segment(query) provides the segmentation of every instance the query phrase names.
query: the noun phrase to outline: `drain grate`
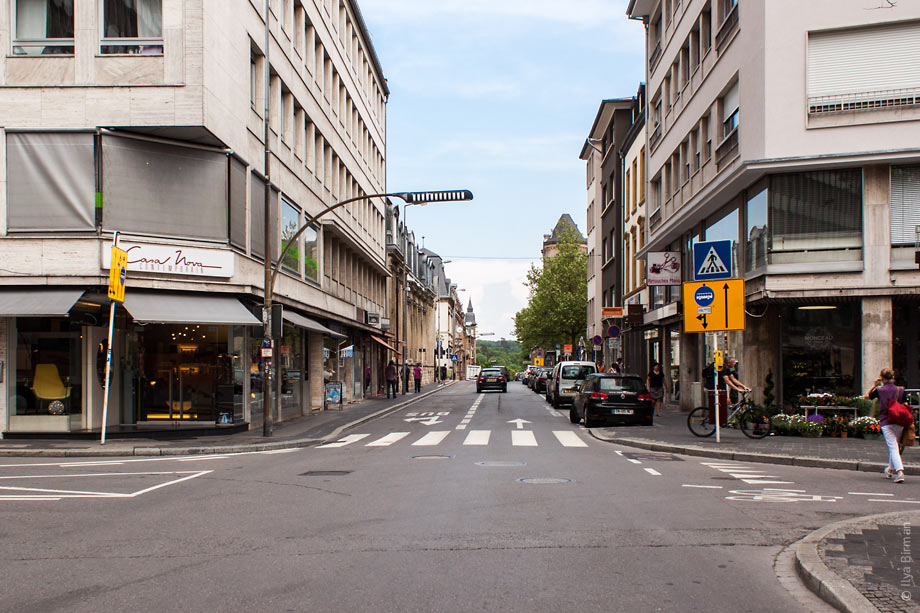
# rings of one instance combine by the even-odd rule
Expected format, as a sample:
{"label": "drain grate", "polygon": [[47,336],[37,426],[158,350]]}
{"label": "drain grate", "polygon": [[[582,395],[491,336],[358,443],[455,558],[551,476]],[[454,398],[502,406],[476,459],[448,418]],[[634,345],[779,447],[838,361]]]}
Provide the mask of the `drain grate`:
{"label": "drain grate", "polygon": [[353,471],[347,470],[314,470],[312,471],[308,471],[304,473],[301,473],[301,476],[344,476],[349,474]]}
{"label": "drain grate", "polygon": [[519,461],[480,461],[475,463],[476,465],[486,467],[516,467],[525,466],[527,462]]}
{"label": "drain grate", "polygon": [[420,455],[416,456],[410,456],[410,459],[421,460],[443,460],[452,459],[455,457],[452,455]]}
{"label": "drain grate", "polygon": [[521,483],[542,485],[549,484],[564,484],[571,483],[575,480],[566,478],[520,478],[516,480]]}

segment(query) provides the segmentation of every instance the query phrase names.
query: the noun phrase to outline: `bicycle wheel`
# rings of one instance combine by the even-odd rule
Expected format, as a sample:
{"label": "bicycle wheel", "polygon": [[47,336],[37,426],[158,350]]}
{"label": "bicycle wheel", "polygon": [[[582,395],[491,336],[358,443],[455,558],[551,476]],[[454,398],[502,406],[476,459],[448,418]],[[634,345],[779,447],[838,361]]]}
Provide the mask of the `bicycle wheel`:
{"label": "bicycle wheel", "polygon": [[767,413],[760,409],[750,407],[745,409],[741,415],[739,420],[741,427],[743,433],[750,438],[757,439],[765,437],[770,433],[772,426],[772,419]]}
{"label": "bicycle wheel", "polygon": [[710,409],[707,407],[699,407],[694,409],[688,414],[687,423],[691,433],[699,437],[708,437],[715,433],[715,423],[710,417]]}

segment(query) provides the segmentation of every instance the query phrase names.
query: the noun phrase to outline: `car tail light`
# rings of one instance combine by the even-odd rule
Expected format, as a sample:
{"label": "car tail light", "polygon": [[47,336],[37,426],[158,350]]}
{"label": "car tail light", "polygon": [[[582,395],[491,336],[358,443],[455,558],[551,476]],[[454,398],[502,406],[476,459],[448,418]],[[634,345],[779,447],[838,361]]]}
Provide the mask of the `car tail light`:
{"label": "car tail light", "polygon": [[595,400],[606,400],[608,399],[608,395],[606,393],[598,392],[594,392],[590,395],[590,399]]}
{"label": "car tail light", "polygon": [[650,394],[646,393],[641,393],[637,396],[639,400],[651,400],[651,398]]}
{"label": "car tail light", "polygon": [[504,382],[505,380],[505,378],[503,377],[499,377],[498,380],[500,382]]}
{"label": "car tail light", "polygon": [[478,382],[483,382],[484,380],[484,378],[483,377],[479,377],[478,380]]}

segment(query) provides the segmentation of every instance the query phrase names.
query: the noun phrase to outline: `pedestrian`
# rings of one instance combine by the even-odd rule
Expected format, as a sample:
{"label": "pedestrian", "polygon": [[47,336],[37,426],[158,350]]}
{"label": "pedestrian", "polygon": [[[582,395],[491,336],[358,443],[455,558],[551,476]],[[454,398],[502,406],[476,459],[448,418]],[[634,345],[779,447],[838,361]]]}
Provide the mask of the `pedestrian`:
{"label": "pedestrian", "polygon": [[442,365],[440,368],[440,378],[442,382],[447,380],[447,369],[446,365]]}
{"label": "pedestrian", "polygon": [[417,363],[413,369],[413,373],[415,389],[415,393],[419,393],[421,388],[422,372],[422,367],[420,363]]}
{"label": "pedestrian", "polygon": [[364,370],[364,385],[365,397],[370,393],[371,379],[371,369],[370,365],[367,365]]}
{"label": "pedestrian", "polygon": [[609,372],[616,374],[622,374],[621,359],[617,359],[610,364]]}
{"label": "pedestrian", "polygon": [[596,371],[599,373],[604,373],[604,371],[605,371],[603,362],[597,362],[596,365]]}
{"label": "pedestrian", "polygon": [[394,361],[390,359],[390,361],[385,369],[385,373],[387,397],[389,400],[391,391],[391,389],[394,399],[397,395],[397,369]]}
{"label": "pedestrian", "polygon": [[658,362],[654,362],[647,376],[647,387],[654,404],[655,416],[659,416],[664,395],[664,375]]}
{"label": "pedestrian", "polygon": [[871,388],[865,396],[870,399],[878,399],[879,407],[879,421],[885,442],[889,451],[889,461],[884,473],[888,479],[894,478],[894,483],[904,483],[904,471],[898,445],[903,430],[903,426],[888,422],[888,411],[890,404],[894,401],[903,402],[905,394],[904,388],[894,385],[894,371],[890,368],[883,368]]}

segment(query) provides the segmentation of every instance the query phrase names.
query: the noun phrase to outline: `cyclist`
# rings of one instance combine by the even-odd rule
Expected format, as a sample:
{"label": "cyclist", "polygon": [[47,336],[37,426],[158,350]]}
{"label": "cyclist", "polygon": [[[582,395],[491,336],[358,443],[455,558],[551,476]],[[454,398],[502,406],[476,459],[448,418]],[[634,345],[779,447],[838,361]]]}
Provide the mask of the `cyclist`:
{"label": "cyclist", "polygon": [[[746,393],[752,391],[750,387],[741,382],[737,377],[737,368],[738,360],[728,356],[726,359],[724,368],[719,373],[720,389],[724,389],[728,388],[734,392]],[[731,401],[736,402],[735,397]]]}

